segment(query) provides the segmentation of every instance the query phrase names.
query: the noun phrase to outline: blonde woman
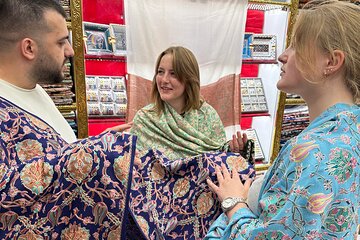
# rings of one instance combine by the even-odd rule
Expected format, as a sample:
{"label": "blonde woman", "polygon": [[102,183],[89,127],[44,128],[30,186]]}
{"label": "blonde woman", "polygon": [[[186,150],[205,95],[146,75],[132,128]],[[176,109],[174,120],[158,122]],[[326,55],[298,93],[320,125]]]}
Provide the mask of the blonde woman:
{"label": "blonde woman", "polygon": [[359,223],[360,163],[360,109],[357,105],[360,95],[360,7],[352,3],[340,1],[314,1],[307,3],[297,19],[290,47],[278,57],[282,65],[280,79],[277,86],[280,90],[301,95],[308,105],[311,123],[302,133],[287,142],[265,177],[259,196],[259,216],[252,213],[244,202],[248,195],[250,181],[241,183],[237,174],[230,174],[224,166],[217,169],[218,185],[208,180],[209,187],[217,194],[225,212],[211,226],[206,239],[354,239],[357,235],[356,230]]}

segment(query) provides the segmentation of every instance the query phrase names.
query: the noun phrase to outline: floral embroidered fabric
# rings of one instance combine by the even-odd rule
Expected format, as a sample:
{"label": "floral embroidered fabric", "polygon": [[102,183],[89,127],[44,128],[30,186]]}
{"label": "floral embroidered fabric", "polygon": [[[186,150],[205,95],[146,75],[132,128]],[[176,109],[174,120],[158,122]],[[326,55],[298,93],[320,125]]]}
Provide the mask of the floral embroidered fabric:
{"label": "floral embroidered fabric", "polygon": [[161,151],[168,159],[175,159],[187,157],[221,149],[227,149],[224,127],[217,112],[205,101],[199,110],[191,110],[187,112],[182,116],[175,111],[172,107],[165,103],[165,108],[163,113],[159,116],[153,109],[153,104],[148,105],[138,111],[133,120],[134,124],[130,132],[138,137],[137,144],[137,148],[140,152],[140,156],[145,155],[149,148],[155,149]]}
{"label": "floral embroidered fabric", "polygon": [[128,191],[131,181],[131,172],[135,151],[135,137],[114,133],[106,133],[68,145],[56,132],[43,121],[12,104],[0,97],[0,125],[1,129],[0,148],[0,191],[1,195],[0,206],[0,239],[119,239],[125,226],[124,216],[127,216]]}
{"label": "floral embroidered fabric", "polygon": [[136,238],[159,239],[201,239],[206,233],[210,225],[220,214],[221,210],[215,195],[209,189],[204,181],[208,177],[215,179],[214,166],[225,162],[230,169],[236,165],[245,178],[254,176],[254,167],[238,154],[219,152],[211,152],[183,159],[170,160],[157,150],[148,151],[141,159],[143,168],[135,168],[134,163],[136,137],[131,135],[108,132],[70,144],[66,143],[47,123],[0,97],[0,229],[0,239],[78,239],[82,240],[93,239],[134,239],[134,234],[138,234]]}
{"label": "floral embroidered fabric", "polygon": [[259,212],[255,214],[247,209],[239,209],[230,220],[223,214],[215,221],[211,227],[206,239],[356,239],[356,229],[359,223],[360,211],[360,128],[360,108],[356,106],[351,106],[344,104],[335,104],[317,118],[300,134],[286,143],[273,165],[266,174],[259,198]]}
{"label": "floral embroidered fabric", "polygon": [[215,194],[211,192],[205,180],[209,177],[212,181],[216,181],[215,166],[225,163],[231,170],[234,166],[239,171],[240,177],[244,180],[255,175],[253,165],[250,165],[247,160],[234,153],[218,152],[211,152],[192,157],[175,160],[169,160],[158,151],[149,151],[142,159],[144,166],[140,169],[134,171],[132,188],[130,196],[130,208],[135,220],[140,227],[147,239],[203,239],[211,224],[222,212],[220,205]]}

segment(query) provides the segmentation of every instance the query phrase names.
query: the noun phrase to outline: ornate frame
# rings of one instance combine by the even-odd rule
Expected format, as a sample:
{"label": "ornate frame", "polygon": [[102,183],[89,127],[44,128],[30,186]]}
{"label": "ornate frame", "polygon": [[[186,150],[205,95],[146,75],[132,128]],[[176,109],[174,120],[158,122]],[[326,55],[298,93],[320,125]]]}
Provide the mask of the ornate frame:
{"label": "ornate frame", "polygon": [[[276,115],[276,119],[272,143],[270,159],[269,163],[265,164],[258,164],[255,166],[257,171],[265,170],[269,168],[273,163],[276,157],[278,156],[280,148],[280,142],[282,125],[284,113],[286,102],[286,93],[280,91],[279,95],[279,99],[277,104]],[[250,0],[249,3],[258,3],[278,5],[288,7],[290,16],[289,17],[288,27],[287,29],[286,48],[290,43],[292,33],[298,11],[299,0],[289,0],[289,2],[272,1],[264,0]]]}
{"label": "ornate frame", "polygon": [[82,24],[83,19],[82,14],[82,0],[71,0],[70,4],[71,14],[71,26],[73,43],[73,47],[75,55],[74,60],[74,80],[75,84],[76,104],[77,123],[78,129],[78,139],[84,138],[88,136],[88,120],[86,98],[85,76],[84,55],[83,27]]}

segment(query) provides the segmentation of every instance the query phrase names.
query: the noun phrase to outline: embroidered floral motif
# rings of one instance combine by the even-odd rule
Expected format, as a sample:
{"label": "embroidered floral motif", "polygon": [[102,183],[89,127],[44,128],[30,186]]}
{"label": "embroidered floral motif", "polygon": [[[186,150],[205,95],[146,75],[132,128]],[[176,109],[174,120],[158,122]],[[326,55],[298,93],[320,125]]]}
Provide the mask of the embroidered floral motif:
{"label": "embroidered floral motif", "polygon": [[90,153],[86,153],[84,149],[80,149],[79,151],[75,153],[70,155],[69,160],[68,167],[67,165],[67,170],[71,177],[77,181],[79,183],[83,181],[89,174],[92,168],[93,162],[93,158]]}
{"label": "embroidered floral motif", "polygon": [[20,235],[18,239],[19,240],[41,240],[45,239],[41,236],[36,234],[32,231],[31,230],[29,231],[25,234]]}
{"label": "embroidered floral motif", "polygon": [[160,163],[156,162],[157,163],[154,163],[152,167],[151,174],[153,180],[159,180],[163,179],[165,175],[165,171],[163,167]]}
{"label": "embroidered floral motif", "polygon": [[280,231],[264,231],[259,233],[255,236],[254,240],[265,240],[269,239],[284,240],[292,240],[292,237]]}
{"label": "embroidered floral motif", "polygon": [[265,199],[261,199],[259,203],[262,208],[265,221],[272,218],[272,217],[276,215],[281,208],[285,205],[286,201],[286,197],[284,193],[278,192],[275,194],[273,194],[277,197],[269,197]]}
{"label": "embroidered floral motif", "polygon": [[187,194],[189,190],[190,186],[190,182],[187,179],[183,178],[182,179],[178,179],[175,183],[174,188],[174,197],[176,198],[180,198]]}
{"label": "embroidered floral motif", "polygon": [[13,225],[18,218],[18,214],[12,211],[8,211],[0,215],[0,221],[2,225],[2,230],[11,230],[13,226]]}
{"label": "embroidered floral motif", "polygon": [[214,204],[214,200],[211,192],[205,192],[201,194],[197,200],[196,205],[197,210],[200,215],[203,215],[209,212],[209,211],[212,207]]}
{"label": "embroidered floral motif", "polygon": [[231,156],[226,159],[226,163],[228,164],[230,170],[231,170],[235,167],[238,171],[242,171],[248,169],[249,165],[246,159],[243,158],[239,156]]}
{"label": "embroidered floral motif", "polygon": [[23,162],[27,162],[32,160],[32,159],[44,156],[43,149],[41,143],[36,140],[26,139],[28,140],[25,140],[16,144],[16,149],[19,159]]}
{"label": "embroidered floral motif", "polygon": [[7,113],[6,109],[0,109],[0,121],[4,121],[5,122],[9,120],[10,118],[9,114]]}
{"label": "embroidered floral motif", "polygon": [[140,216],[136,216],[136,219],[139,226],[145,235],[145,236],[149,236],[149,226],[147,222],[144,218]]}
{"label": "embroidered floral motif", "polygon": [[325,225],[327,229],[331,232],[343,232],[347,230],[350,226],[354,219],[356,217],[353,209],[349,206],[333,206],[329,212],[329,214],[325,219]]}
{"label": "embroidered floral motif", "polygon": [[121,236],[121,229],[122,228],[118,227],[115,229],[110,231],[109,234],[108,239],[106,240],[119,240],[119,236]]}
{"label": "embroidered floral motif", "polygon": [[120,182],[124,183],[126,182],[128,177],[130,164],[130,160],[127,153],[123,156],[121,156],[115,159],[114,164],[114,169],[115,175]]}
{"label": "embroidered floral motif", "polygon": [[[8,167],[4,164],[0,164],[0,190],[4,189],[5,188],[7,183],[8,183],[10,178],[9,177],[7,173],[8,169]],[[0,150],[0,155],[1,153],[1,148]]]}
{"label": "embroidered floral motif", "polygon": [[328,204],[332,201],[332,197],[333,195],[332,193],[326,194],[322,193],[319,193],[311,195],[308,199],[307,208],[307,209],[312,212],[316,214],[320,214],[323,213]]}
{"label": "embroidered floral motif", "polygon": [[31,124],[38,128],[42,130],[44,130],[48,128],[49,128],[49,126],[39,119],[35,117],[30,114],[26,114],[26,116],[29,120]]}
{"label": "embroidered floral motif", "polygon": [[44,163],[43,159],[38,161],[35,161],[29,164],[26,164],[22,171],[21,170],[20,177],[22,182],[24,186],[35,194],[38,195],[42,193],[48,187],[52,180],[54,172],[51,165],[48,163]]}
{"label": "embroidered floral motif", "polygon": [[108,214],[108,209],[106,204],[102,202],[100,202],[96,204],[93,209],[94,220],[95,224],[99,224],[100,225],[102,224],[104,219],[105,219],[107,212]]}
{"label": "embroidered floral motif", "polygon": [[90,237],[89,230],[79,226],[80,225],[74,224],[70,224],[70,226],[62,231],[61,238],[63,240],[71,240],[75,239],[80,240],[86,240],[90,239]]}
{"label": "embroidered floral motif", "polygon": [[50,222],[51,223],[53,227],[57,225],[58,223],[59,217],[61,216],[62,212],[62,210],[60,206],[54,206],[48,213],[47,217]]}

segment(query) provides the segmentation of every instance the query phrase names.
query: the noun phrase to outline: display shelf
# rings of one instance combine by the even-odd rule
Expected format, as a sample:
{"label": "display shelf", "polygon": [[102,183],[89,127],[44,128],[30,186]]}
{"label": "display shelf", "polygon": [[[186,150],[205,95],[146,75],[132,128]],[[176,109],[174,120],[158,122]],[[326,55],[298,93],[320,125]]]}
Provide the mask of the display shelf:
{"label": "display shelf", "polygon": [[[91,53],[84,51],[85,64],[86,68],[86,77],[91,76],[125,77],[127,72],[126,65],[127,60],[126,55],[121,55],[114,52],[104,53]],[[118,24],[124,25],[124,10],[123,1],[112,1],[109,8],[109,2],[105,0],[91,1],[93,0],[83,0],[83,20],[81,21],[100,25],[102,25]],[[101,115],[99,116],[91,114],[88,117],[88,132],[90,136],[96,135],[113,126],[125,123],[125,119],[120,115]],[[86,38],[83,32],[83,42],[85,43]],[[91,107],[87,110],[91,110]]]}
{"label": "display shelf", "polygon": [[270,114],[265,112],[260,112],[262,113],[241,113],[241,117],[243,118],[243,117],[247,118],[252,117],[257,117],[266,116],[270,116]]}
{"label": "display shelf", "polygon": [[[256,3],[265,4],[278,5],[287,7],[291,7],[293,5],[292,3],[296,1],[289,2],[287,1],[276,1],[260,0],[249,0],[249,3]],[[298,0],[297,1],[298,3]]]}
{"label": "display shelf", "polygon": [[120,56],[109,54],[85,54],[85,59],[88,60],[105,61],[107,60],[114,61],[126,62],[126,56]]}
{"label": "display shelf", "polygon": [[92,136],[97,135],[101,133],[107,129],[111,127],[112,127],[126,123],[124,119],[117,118],[99,119],[95,119],[89,118],[88,122],[89,126],[89,135]]}
{"label": "display shelf", "polygon": [[103,119],[106,123],[107,120],[113,121],[113,119],[117,119],[117,120],[125,122],[125,117],[117,116],[113,115],[115,116],[94,116],[92,115],[88,117],[89,121],[92,120],[102,121]]}
{"label": "display shelf", "polygon": [[275,60],[243,60],[242,63],[245,64],[276,64],[279,63]]}
{"label": "display shelf", "polygon": [[[276,48],[275,57],[271,59],[242,59],[243,66],[256,66],[252,68],[248,67],[242,73],[241,77],[257,77],[262,79],[263,84],[269,111],[267,112],[241,113],[241,124],[247,123],[247,127],[253,128],[257,130],[258,136],[265,155],[265,160],[261,162],[257,162],[255,166],[257,171],[264,170],[271,166],[278,154],[280,149],[281,128],[284,111],[286,104],[286,94],[277,90],[276,85],[279,79],[281,64],[277,61],[277,57],[286,49],[290,42],[293,26],[295,22],[295,17],[297,13],[298,0],[292,1],[276,1],[250,0],[248,4],[248,9],[252,11],[251,19],[255,19],[260,22],[263,17],[263,26],[255,25],[246,30],[246,34],[272,35],[276,36]],[[262,51],[259,51],[260,58]],[[243,53],[248,53],[248,51],[243,51]],[[245,130],[245,126],[240,126]]]}

